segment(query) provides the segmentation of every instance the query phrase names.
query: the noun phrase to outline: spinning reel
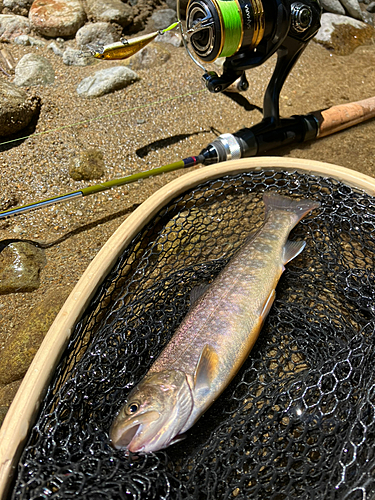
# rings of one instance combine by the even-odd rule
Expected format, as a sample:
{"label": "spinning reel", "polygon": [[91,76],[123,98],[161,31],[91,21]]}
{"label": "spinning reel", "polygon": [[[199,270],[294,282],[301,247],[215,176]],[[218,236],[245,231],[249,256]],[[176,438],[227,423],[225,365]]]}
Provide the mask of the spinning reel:
{"label": "spinning reel", "polygon": [[[276,52],[278,56],[275,69],[265,93],[263,107],[263,121],[251,129],[244,129],[233,135],[227,134],[225,140],[218,139],[213,142],[217,150],[212,162],[253,155],[271,148],[265,143],[262,149],[259,142],[283,144],[282,129],[275,139],[270,138],[270,132],[286,127],[284,136],[288,134],[291,125],[295,127],[290,121],[280,120],[279,111],[279,97],[281,89],[289,73],[310,40],[314,37],[320,26],[321,6],[318,0],[189,0],[185,10],[186,30],[183,36],[185,46],[190,56],[198,66],[204,70],[203,79],[209,91],[215,93],[224,91],[238,79],[237,90],[247,90],[249,84],[244,71],[262,64]],[[299,133],[301,141],[316,137],[317,125],[313,118],[303,123],[304,134]],[[220,57],[225,57],[222,76],[205,69],[204,64],[213,62]],[[177,14],[182,13],[177,0]],[[253,136],[256,131],[256,144]],[[207,157],[205,163],[211,163]],[[267,138],[262,137],[267,131]],[[300,122],[296,127],[302,128]]]}

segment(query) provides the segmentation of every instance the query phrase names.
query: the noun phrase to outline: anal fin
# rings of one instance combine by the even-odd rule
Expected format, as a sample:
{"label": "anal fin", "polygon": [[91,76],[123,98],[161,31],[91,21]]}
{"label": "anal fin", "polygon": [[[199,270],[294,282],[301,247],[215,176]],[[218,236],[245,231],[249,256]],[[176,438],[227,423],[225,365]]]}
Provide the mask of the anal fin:
{"label": "anal fin", "polygon": [[285,245],[284,249],[283,260],[283,264],[285,265],[301,253],[305,247],[306,243],[305,241],[292,241],[288,240]]}
{"label": "anal fin", "polygon": [[272,290],[265,303],[263,309],[261,313],[261,319],[263,323],[269,313],[270,310],[272,306],[276,296],[276,294],[275,290]]}

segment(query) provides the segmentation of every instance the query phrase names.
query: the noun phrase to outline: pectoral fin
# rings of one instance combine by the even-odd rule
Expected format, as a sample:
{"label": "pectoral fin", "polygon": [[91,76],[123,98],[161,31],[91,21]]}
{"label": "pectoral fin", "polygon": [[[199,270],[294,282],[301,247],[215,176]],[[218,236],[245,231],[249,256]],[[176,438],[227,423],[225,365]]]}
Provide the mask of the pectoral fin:
{"label": "pectoral fin", "polygon": [[290,241],[288,240],[285,245],[284,249],[283,260],[283,264],[285,265],[301,253],[305,247],[306,243],[305,241]]}
{"label": "pectoral fin", "polygon": [[198,285],[194,287],[191,291],[190,296],[190,306],[192,307],[206,291],[209,287],[209,284],[205,283],[204,284]]}
{"label": "pectoral fin", "polygon": [[194,375],[194,387],[196,390],[205,389],[209,388],[211,384],[217,373],[219,359],[217,354],[214,348],[208,344],[206,344],[202,351],[195,370]]}

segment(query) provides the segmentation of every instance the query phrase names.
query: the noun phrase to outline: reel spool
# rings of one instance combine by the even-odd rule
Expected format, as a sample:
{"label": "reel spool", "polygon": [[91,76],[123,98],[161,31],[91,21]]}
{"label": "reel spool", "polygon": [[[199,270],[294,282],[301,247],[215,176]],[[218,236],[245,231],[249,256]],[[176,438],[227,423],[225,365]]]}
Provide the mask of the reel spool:
{"label": "reel spool", "polygon": [[202,61],[211,62],[220,57],[229,57],[240,51],[246,51],[254,49],[263,38],[265,29],[265,12],[261,0],[191,0],[188,5],[187,12],[187,23],[188,33],[193,50]]}

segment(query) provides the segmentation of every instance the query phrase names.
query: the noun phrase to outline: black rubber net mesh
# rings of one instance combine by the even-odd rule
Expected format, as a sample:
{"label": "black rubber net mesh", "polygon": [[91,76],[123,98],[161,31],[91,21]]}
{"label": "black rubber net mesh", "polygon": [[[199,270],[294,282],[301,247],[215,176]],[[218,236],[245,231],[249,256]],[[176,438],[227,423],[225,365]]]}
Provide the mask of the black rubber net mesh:
{"label": "black rubber net mesh", "polygon": [[[121,256],[98,290],[75,329],[43,402],[39,416],[20,460],[13,495],[14,499],[86,498],[91,499],[250,499],[369,499],[374,497],[375,452],[374,255],[375,202],[373,198],[334,180],[295,172],[257,171],[207,182],[183,194],[164,208],[140,232]],[[185,440],[159,452],[136,456],[110,448],[108,436],[110,425],[130,390],[145,374],[188,310],[191,290],[199,284],[211,282],[251,232],[262,225],[264,214],[262,195],[267,189],[294,197],[306,197],[321,201],[321,207],[305,218],[292,232],[291,239],[307,241],[306,249],[289,264],[277,287],[277,297],[254,348],[236,377],[220,397],[189,431]]]}

